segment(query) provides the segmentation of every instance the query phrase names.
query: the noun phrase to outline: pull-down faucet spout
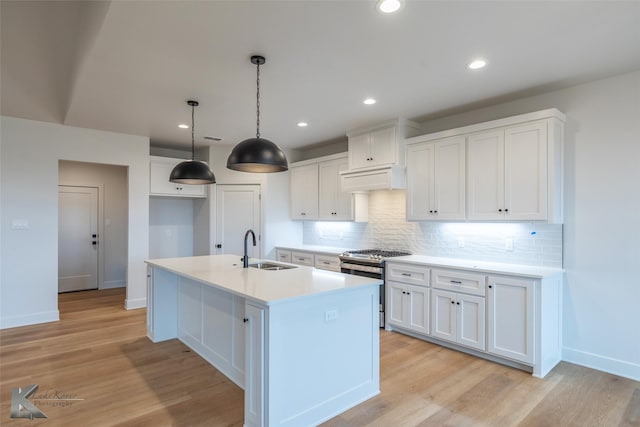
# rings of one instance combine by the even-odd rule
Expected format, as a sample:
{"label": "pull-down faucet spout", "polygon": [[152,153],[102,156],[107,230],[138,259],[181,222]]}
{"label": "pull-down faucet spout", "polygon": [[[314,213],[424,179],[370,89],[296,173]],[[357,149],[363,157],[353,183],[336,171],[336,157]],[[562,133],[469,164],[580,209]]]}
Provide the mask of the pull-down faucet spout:
{"label": "pull-down faucet spout", "polygon": [[249,258],[248,255],[248,247],[247,242],[249,234],[251,234],[252,235],[253,243],[254,248],[256,245],[256,239],[254,231],[250,229],[245,233],[244,240],[244,255],[242,259],[243,259],[243,268],[248,268],[249,262],[248,263]]}

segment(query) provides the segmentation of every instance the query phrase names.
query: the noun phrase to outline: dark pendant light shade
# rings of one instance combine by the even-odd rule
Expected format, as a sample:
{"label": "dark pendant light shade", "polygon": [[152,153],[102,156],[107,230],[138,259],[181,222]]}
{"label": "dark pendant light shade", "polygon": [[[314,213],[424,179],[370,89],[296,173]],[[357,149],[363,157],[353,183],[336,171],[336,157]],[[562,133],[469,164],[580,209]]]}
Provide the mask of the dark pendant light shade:
{"label": "dark pendant light shade", "polygon": [[246,139],[235,146],[227,160],[227,168],[233,170],[245,172],[264,173],[280,172],[288,170],[288,163],[284,152],[274,143],[266,139],[260,138],[260,133],[259,129],[260,121],[260,65],[265,64],[265,58],[261,56],[251,56],[251,63],[257,66],[257,81],[256,138]]}
{"label": "dark pendant light shade", "polygon": [[213,173],[207,164],[201,161],[195,160],[194,133],[194,108],[200,104],[196,101],[190,100],[186,103],[192,107],[192,124],[191,128],[192,150],[192,156],[191,160],[184,161],[175,166],[170,174],[169,181],[172,182],[191,185],[214,184],[216,181]]}

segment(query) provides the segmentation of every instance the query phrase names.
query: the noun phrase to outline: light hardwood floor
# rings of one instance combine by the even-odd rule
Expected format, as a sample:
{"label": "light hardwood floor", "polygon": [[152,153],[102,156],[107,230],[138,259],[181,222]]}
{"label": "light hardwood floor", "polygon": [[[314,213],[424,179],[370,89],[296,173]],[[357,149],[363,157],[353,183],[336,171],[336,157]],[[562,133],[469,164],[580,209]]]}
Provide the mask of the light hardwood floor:
{"label": "light hardwood floor", "polygon": [[[243,426],[243,391],[176,339],[154,345],[145,337],[145,310],[124,311],[124,291],[117,289],[59,295],[61,321],[0,331],[0,425],[37,426]],[[526,373],[395,333],[381,331],[381,394],[327,422],[323,426],[399,426],[640,426],[640,382],[561,362],[543,381]],[[72,401],[32,400],[49,418],[45,420],[10,419],[11,388],[35,383],[40,387],[34,396],[57,393],[59,397],[81,399]]]}

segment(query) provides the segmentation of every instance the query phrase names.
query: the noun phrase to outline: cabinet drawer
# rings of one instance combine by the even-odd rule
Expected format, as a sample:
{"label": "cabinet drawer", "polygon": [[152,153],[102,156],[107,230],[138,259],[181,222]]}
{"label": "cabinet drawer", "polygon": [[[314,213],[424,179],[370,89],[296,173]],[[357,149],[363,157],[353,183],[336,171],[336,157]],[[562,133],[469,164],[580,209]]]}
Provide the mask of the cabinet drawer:
{"label": "cabinet drawer", "polygon": [[292,251],[291,254],[291,263],[299,265],[314,267],[315,264],[314,259],[314,255],[311,253],[302,252],[298,252]]}
{"label": "cabinet drawer", "polygon": [[277,249],[276,252],[276,260],[281,262],[290,263],[292,262],[292,252],[289,250],[285,250]]}
{"label": "cabinet drawer", "polygon": [[315,254],[315,267],[321,269],[333,271],[340,272],[340,261],[339,257],[335,256],[327,255],[321,255]]}
{"label": "cabinet drawer", "polygon": [[429,273],[430,269],[428,267],[411,264],[405,264],[390,262],[386,262],[386,279],[399,282],[423,286],[429,286]]}
{"label": "cabinet drawer", "polygon": [[481,274],[471,273],[455,270],[449,270],[433,269],[431,272],[431,284],[433,288],[448,290],[481,296],[485,296],[485,276]]}

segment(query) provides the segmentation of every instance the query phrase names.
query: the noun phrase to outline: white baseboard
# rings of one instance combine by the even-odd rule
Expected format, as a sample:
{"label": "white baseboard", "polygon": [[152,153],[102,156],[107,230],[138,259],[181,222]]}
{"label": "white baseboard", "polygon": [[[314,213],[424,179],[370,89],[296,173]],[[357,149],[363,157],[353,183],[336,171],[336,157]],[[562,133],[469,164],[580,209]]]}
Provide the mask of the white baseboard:
{"label": "white baseboard", "polygon": [[125,309],[129,310],[134,309],[145,308],[147,304],[146,303],[146,298],[139,298],[135,299],[126,299],[125,302]]}
{"label": "white baseboard", "polygon": [[591,368],[631,379],[636,381],[640,381],[640,364],[632,363],[625,361],[591,353],[567,347],[563,347],[562,353],[563,355],[562,360],[579,365]]}
{"label": "white baseboard", "polygon": [[2,317],[0,319],[0,329],[3,329],[49,322],[59,321],[59,310],[53,310],[51,311],[36,313],[26,315]]}
{"label": "white baseboard", "polygon": [[99,289],[104,290],[102,289],[106,289],[121,288],[126,287],[126,280],[117,280],[113,281],[109,281],[103,282]]}

